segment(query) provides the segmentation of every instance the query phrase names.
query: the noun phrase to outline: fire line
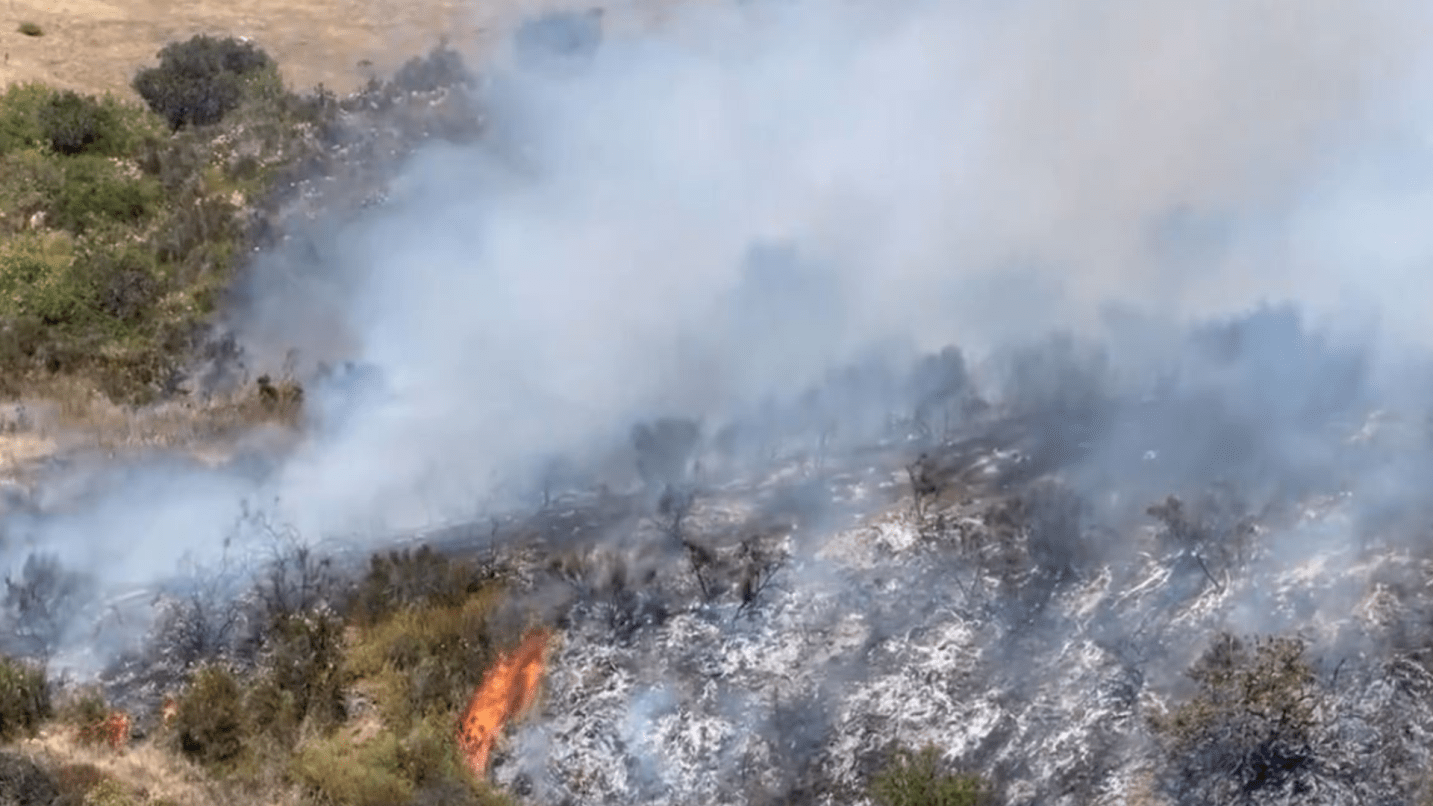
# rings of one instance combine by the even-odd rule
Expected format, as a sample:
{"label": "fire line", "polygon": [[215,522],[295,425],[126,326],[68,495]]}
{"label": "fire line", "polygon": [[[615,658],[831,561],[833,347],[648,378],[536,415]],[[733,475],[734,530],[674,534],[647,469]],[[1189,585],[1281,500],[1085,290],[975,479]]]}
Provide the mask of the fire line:
{"label": "fire line", "polygon": [[457,740],[461,751],[474,775],[480,778],[485,775],[491,751],[506,724],[526,712],[534,703],[545,667],[545,658],[551,633],[544,628],[528,634],[514,651],[502,654],[475,690],[459,724]]}

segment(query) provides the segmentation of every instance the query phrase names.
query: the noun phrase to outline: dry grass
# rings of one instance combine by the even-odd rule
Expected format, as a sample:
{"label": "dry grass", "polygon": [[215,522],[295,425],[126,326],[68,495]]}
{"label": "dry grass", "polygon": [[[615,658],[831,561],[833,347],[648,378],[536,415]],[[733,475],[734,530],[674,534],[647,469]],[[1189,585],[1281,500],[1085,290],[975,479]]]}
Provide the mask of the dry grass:
{"label": "dry grass", "polygon": [[172,803],[190,806],[219,806],[226,801],[198,767],[151,742],[143,742],[118,751],[77,741],[73,730],[66,726],[54,725],[41,732],[39,736],[20,744],[20,750],[48,769],[86,771],[92,778],[97,770],[103,780],[113,781],[126,791],[135,794],[137,803]]}
{"label": "dry grass", "polygon": [[414,0],[402,4],[369,0],[196,0],[178,5],[167,0],[10,0],[7,16],[32,22],[43,29],[44,37],[29,37],[17,32],[13,23],[0,32],[0,49],[9,55],[0,65],[0,85],[32,80],[89,93],[113,92],[126,97],[135,97],[128,83],[140,68],[154,64],[157,51],[167,43],[202,33],[251,37],[277,60],[289,85],[302,91],[321,84],[340,93],[359,89],[370,77],[391,75],[407,58],[427,52],[444,37],[468,59],[493,48],[499,31],[509,30],[520,14],[551,7],[579,5],[561,0],[490,0],[481,4],[459,0]]}
{"label": "dry grass", "polygon": [[23,482],[30,480],[33,470],[45,459],[59,455],[94,454],[111,457],[157,450],[181,452],[212,465],[224,462],[240,449],[285,450],[301,440],[301,402],[289,397],[272,398],[264,395],[252,386],[235,395],[201,401],[184,399],[141,408],[117,405],[80,380],[60,378],[32,388],[26,400],[0,404],[0,477]]}

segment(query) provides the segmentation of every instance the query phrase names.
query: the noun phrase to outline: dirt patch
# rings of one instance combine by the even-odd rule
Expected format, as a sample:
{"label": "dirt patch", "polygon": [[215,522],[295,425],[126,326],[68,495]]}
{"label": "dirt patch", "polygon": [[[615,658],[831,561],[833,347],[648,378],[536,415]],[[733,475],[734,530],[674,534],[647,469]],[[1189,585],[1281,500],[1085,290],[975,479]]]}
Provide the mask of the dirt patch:
{"label": "dirt patch", "polygon": [[[33,80],[86,92],[111,92],[133,98],[129,82],[139,69],[156,63],[155,53],[167,43],[200,33],[251,37],[276,59],[290,87],[303,91],[320,84],[341,93],[359,89],[370,77],[389,77],[407,58],[427,52],[443,38],[466,57],[475,58],[499,41],[497,32],[509,30],[522,15],[550,7],[572,5],[545,0],[490,0],[480,3],[455,0],[199,0],[177,4],[167,0],[0,0],[0,85]],[[18,31],[22,22],[36,23],[44,34],[30,37]]]}

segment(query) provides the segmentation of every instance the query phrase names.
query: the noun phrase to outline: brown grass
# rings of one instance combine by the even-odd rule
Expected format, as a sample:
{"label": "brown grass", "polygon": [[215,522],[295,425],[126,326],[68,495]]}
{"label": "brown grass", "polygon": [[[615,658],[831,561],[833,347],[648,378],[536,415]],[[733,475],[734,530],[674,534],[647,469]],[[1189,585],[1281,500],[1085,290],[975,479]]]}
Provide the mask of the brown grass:
{"label": "brown grass", "polygon": [[224,463],[239,449],[283,450],[296,444],[302,435],[302,404],[288,397],[268,398],[252,385],[233,395],[202,400],[181,399],[139,409],[115,404],[81,380],[60,378],[32,387],[24,401],[0,402],[0,478],[28,483],[43,460],[61,455],[91,455],[117,459],[137,453],[157,450],[181,452],[212,465]]}
{"label": "brown grass", "polygon": [[126,791],[142,794],[143,801],[179,803],[195,806],[220,806],[224,801],[208,782],[202,770],[174,754],[146,741],[116,752],[103,745],[91,745],[77,741],[73,731],[57,725],[46,729],[38,737],[21,743],[20,750],[48,769],[65,772],[77,786],[107,780],[115,782]]}
{"label": "brown grass", "polygon": [[179,4],[163,0],[10,0],[8,17],[34,22],[44,30],[44,37],[27,37],[17,32],[13,23],[0,32],[0,49],[9,55],[0,66],[0,85],[35,79],[64,88],[93,93],[111,92],[134,99],[129,81],[140,68],[155,63],[155,53],[166,44],[198,33],[251,37],[278,61],[288,85],[304,91],[320,83],[340,93],[358,89],[372,76],[389,77],[407,58],[425,53],[444,37],[467,58],[477,56],[497,42],[494,32],[509,28],[521,12],[576,4],[559,0],[490,0],[480,3],[457,0],[413,0],[401,3],[366,0],[195,0]]}

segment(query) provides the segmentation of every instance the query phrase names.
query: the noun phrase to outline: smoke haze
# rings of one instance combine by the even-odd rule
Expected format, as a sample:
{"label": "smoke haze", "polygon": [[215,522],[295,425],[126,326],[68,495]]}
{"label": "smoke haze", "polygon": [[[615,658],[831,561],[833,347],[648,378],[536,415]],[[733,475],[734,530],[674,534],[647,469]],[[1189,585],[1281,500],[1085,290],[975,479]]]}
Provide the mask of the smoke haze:
{"label": "smoke haze", "polygon": [[[1429,160],[1428,3],[1264,0],[1194,4],[1172,0],[694,4],[657,26],[614,23],[591,63],[551,74],[522,71],[503,58],[478,67],[491,133],[477,144],[428,146],[405,165],[385,204],[346,219],[316,223],[289,247],[259,257],[230,323],[254,356],[357,360],[377,381],[314,387],[309,398],[323,425],[300,450],[258,480],[229,471],[145,466],[112,481],[77,514],[27,525],[30,545],[45,545],[112,582],[135,583],[170,572],[187,552],[214,553],[246,499],[279,500],[285,518],[312,538],[368,534],[474,515],[506,480],[528,480],[552,454],[600,452],[623,440],[632,421],[669,412],[720,422],[769,398],[793,396],[875,345],[962,346],[978,366],[1006,346],[1061,329],[1108,342],[1116,378],[1182,351],[1190,319],[1237,314],[1267,300],[1286,300],[1371,363],[1427,341]],[[1207,393],[1236,399],[1228,419],[1248,426],[1280,420],[1279,399],[1347,378],[1319,365],[1282,386],[1257,373],[1299,358],[1277,340],[1251,372]],[[1253,447],[1293,464],[1294,447],[1273,436]]]}

